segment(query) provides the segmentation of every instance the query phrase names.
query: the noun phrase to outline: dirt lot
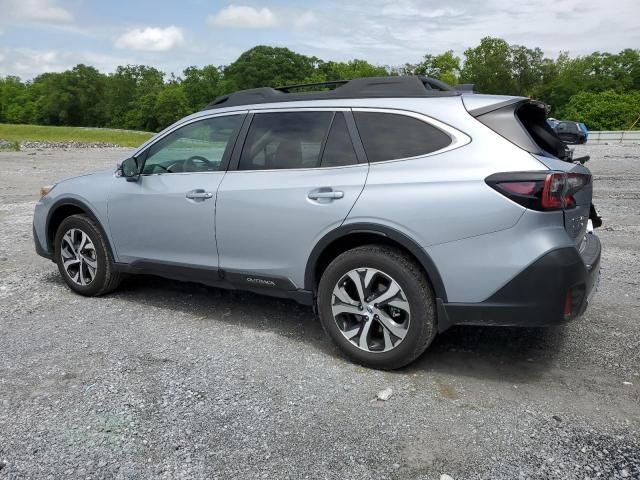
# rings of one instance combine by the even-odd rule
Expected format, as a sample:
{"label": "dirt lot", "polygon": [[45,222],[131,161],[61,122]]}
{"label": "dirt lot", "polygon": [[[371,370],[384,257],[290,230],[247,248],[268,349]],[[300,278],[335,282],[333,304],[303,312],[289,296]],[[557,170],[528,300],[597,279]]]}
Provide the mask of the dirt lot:
{"label": "dirt lot", "polygon": [[[0,478],[225,478],[437,479],[444,473],[456,479],[640,478],[640,146],[587,146],[593,158],[589,165],[595,176],[595,201],[606,223],[598,232],[604,247],[600,290],[585,317],[567,326],[543,330],[529,329],[455,328],[442,335],[415,365],[394,373],[377,372],[351,364],[325,338],[310,309],[286,301],[146,277],[132,278],[110,297],[86,299],[73,294],[62,283],[54,264],[35,255],[31,234],[31,217],[39,186],[61,177],[112,165],[126,150],[83,150],[0,153]],[[390,386],[394,393],[387,402],[373,401],[377,392]]]}

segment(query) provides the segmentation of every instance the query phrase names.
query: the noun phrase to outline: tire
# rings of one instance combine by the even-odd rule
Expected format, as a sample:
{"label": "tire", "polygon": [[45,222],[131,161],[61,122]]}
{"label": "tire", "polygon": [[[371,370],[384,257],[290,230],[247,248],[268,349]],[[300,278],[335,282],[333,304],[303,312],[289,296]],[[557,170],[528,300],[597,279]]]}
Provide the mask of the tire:
{"label": "tire", "polygon": [[[120,284],[121,274],[115,270],[110,254],[108,243],[101,231],[94,221],[85,215],[78,214],[67,217],[61,223],[54,238],[55,258],[59,271],[65,282],[73,291],[84,296],[99,296],[111,292]],[[76,251],[84,244],[82,252]],[[64,261],[68,262],[66,267]]]}
{"label": "tire", "polygon": [[[364,366],[380,369],[396,369],[411,363],[421,355],[431,343],[437,332],[434,295],[428,280],[414,260],[398,249],[381,245],[367,245],[344,252],[334,259],[322,274],[317,294],[317,309],[321,323],[325,331],[345,354],[354,361]],[[365,302],[361,309],[358,304],[361,297],[356,285],[359,278]],[[400,291],[392,296],[397,287]],[[384,299],[379,304],[376,299]]]}

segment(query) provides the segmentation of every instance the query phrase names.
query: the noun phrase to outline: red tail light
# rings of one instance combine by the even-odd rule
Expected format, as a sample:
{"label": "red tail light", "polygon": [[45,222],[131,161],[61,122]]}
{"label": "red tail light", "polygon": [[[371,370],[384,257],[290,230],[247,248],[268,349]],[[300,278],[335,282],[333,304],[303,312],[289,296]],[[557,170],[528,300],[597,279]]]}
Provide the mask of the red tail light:
{"label": "red tail light", "polygon": [[500,187],[514,194],[519,195],[534,195],[536,188],[536,182],[528,182],[504,182],[500,183]]}
{"label": "red tail light", "polygon": [[563,208],[563,200],[565,188],[565,182],[566,174],[554,173],[546,176],[544,181],[542,194],[541,197],[541,204],[544,210],[555,210]]}
{"label": "red tail light", "polygon": [[576,204],[573,195],[589,183],[592,176],[586,174],[555,172],[510,172],[492,175],[486,179],[486,183],[499,192],[521,205],[534,210],[547,211],[574,208]]}

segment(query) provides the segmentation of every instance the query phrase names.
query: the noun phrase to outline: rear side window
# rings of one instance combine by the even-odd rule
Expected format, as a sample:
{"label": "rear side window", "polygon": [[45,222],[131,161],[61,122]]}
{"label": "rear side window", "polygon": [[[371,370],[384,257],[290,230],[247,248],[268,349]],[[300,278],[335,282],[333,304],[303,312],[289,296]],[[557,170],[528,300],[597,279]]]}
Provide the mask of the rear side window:
{"label": "rear side window", "polygon": [[448,146],[452,141],[449,136],[437,128],[413,117],[399,114],[375,112],[354,112],[357,127],[369,161],[375,162],[405,158],[423,155],[439,150]]}
{"label": "rear side window", "polygon": [[332,120],[333,112],[295,112],[261,113],[255,114],[246,138],[239,163],[239,170],[289,169],[302,168],[313,168],[318,166],[320,162],[321,150]]}

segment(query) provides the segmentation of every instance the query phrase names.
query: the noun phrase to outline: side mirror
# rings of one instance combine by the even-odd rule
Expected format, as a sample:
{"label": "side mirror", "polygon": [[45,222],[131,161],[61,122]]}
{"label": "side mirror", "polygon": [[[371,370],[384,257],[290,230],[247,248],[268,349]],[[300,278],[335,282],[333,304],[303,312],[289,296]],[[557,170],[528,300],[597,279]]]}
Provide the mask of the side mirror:
{"label": "side mirror", "polygon": [[128,181],[134,182],[139,180],[139,169],[136,157],[129,157],[121,162],[120,167],[120,172],[121,176],[126,178],[127,182]]}

